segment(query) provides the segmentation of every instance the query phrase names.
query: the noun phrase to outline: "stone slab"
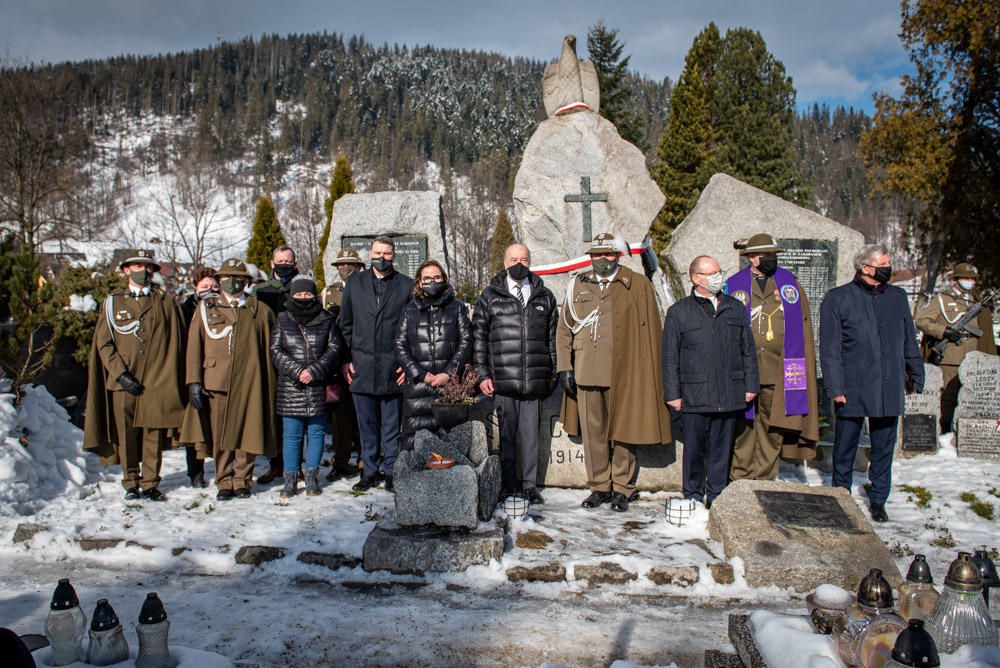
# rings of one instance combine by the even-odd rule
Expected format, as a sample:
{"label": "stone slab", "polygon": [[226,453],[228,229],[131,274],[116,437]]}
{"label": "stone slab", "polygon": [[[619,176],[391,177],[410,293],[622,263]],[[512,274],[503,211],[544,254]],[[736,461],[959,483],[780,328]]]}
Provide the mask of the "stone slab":
{"label": "stone slab", "polygon": [[473,532],[451,531],[434,527],[401,527],[390,517],[378,522],[366,539],[363,550],[363,568],[367,571],[387,570],[399,574],[423,574],[427,572],[450,572],[463,571],[473,565],[486,565],[492,559],[501,560],[504,546],[503,530],[495,525],[483,525]]}
{"label": "stone slab", "polygon": [[[740,480],[730,484],[714,502],[709,515],[709,536],[722,543],[727,560],[737,555],[743,559],[747,584],[752,587],[770,586],[791,587],[800,592],[810,591],[820,584],[832,583],[850,591],[856,590],[863,576],[872,568],[880,568],[894,588],[903,581],[890,553],[847,491],[839,488],[814,487],[788,482]],[[792,524],[775,524],[768,517],[757,495],[758,490],[831,497],[850,522],[852,528],[813,528]],[[795,497],[788,497],[791,504]]]}
{"label": "stone slab", "polygon": [[[426,257],[441,261],[448,269],[449,263],[440,193],[433,191],[399,191],[344,194],[335,204],[331,218],[329,242],[324,255],[324,266],[332,268],[332,263],[343,246],[343,238],[348,237],[372,237],[382,234],[391,236],[418,235],[426,238]],[[397,266],[396,269],[410,276],[415,272],[416,266]],[[360,252],[362,259],[367,263],[368,257],[366,252]]]}
{"label": "stone slab", "polygon": [[[565,195],[581,194],[581,178],[590,178],[590,193],[607,193],[607,202],[595,202],[590,205],[592,238],[604,232],[616,233],[629,243],[642,243],[666,198],[648,173],[644,153],[620,137],[614,124],[593,111],[581,111],[549,118],[540,123],[525,148],[513,189],[514,221],[517,239],[531,250],[533,264],[537,266],[568,261],[584,255],[591,242],[584,238],[582,203],[565,201]],[[570,273],[545,275],[545,283],[553,292],[558,303],[562,303]],[[642,259],[633,255],[622,262],[637,272],[643,273]],[[667,299],[660,289],[658,299]]]}
{"label": "stone slab", "polygon": [[958,397],[958,404],[954,414],[954,418],[984,418],[996,420],[1000,419],[1000,357],[976,351],[968,353],[959,368],[959,379],[962,385]]}
{"label": "stone slab", "polygon": [[478,518],[484,522],[490,519],[500,499],[502,484],[502,473],[499,455],[488,455],[476,469],[478,485]]}
{"label": "stone slab", "polygon": [[471,466],[457,464],[452,468],[440,470],[416,469],[411,465],[411,460],[416,458],[416,465],[426,467],[426,456],[421,456],[421,450],[400,452],[394,478],[395,506],[398,523],[403,526],[416,526],[432,524],[442,527],[461,527],[473,529],[478,525],[479,487],[477,473]]}
{"label": "stone slab", "polygon": [[285,555],[285,550],[279,547],[259,545],[250,545],[240,548],[235,557],[236,563],[240,564],[259,565],[263,563],[283,558]]}
{"label": "stone slab", "polygon": [[637,575],[625,569],[616,562],[603,561],[595,565],[576,565],[574,569],[574,580],[586,580],[591,584],[623,584],[629,581],[637,579]]}
{"label": "stone slab", "polygon": [[646,575],[647,579],[658,585],[670,585],[686,587],[697,583],[700,576],[698,566],[655,566],[648,571]]}
{"label": "stone slab", "polygon": [[943,378],[940,366],[924,363],[925,382],[923,392],[907,395],[905,402],[904,415],[900,421],[895,452],[895,456],[907,458],[937,452],[940,433],[940,399],[943,383]]}
{"label": "stone slab", "polygon": [[299,554],[296,559],[299,562],[311,565],[317,565],[322,566],[331,570],[337,570],[341,568],[353,568],[359,565],[362,561],[358,557],[337,553],[327,553],[312,551],[306,551]]}
{"label": "stone slab", "polygon": [[958,456],[985,460],[1000,461],[1000,421],[994,419],[966,418],[957,419],[956,445]]}
{"label": "stone slab", "polygon": [[745,668],[745,665],[738,655],[717,650],[706,650],[704,657],[704,668]]}
{"label": "stone slab", "polygon": [[764,660],[754,640],[748,625],[749,615],[729,614],[728,633],[731,642],[744,666],[748,668],[767,668],[767,664]]}
{"label": "stone slab", "polygon": [[26,542],[41,532],[48,531],[48,528],[42,525],[31,523],[19,523],[16,528],[11,541],[16,544]]}
{"label": "stone slab", "polygon": [[526,581],[527,582],[561,582],[566,580],[566,568],[557,562],[552,562],[533,566],[516,566],[507,570],[507,577],[512,582]]}

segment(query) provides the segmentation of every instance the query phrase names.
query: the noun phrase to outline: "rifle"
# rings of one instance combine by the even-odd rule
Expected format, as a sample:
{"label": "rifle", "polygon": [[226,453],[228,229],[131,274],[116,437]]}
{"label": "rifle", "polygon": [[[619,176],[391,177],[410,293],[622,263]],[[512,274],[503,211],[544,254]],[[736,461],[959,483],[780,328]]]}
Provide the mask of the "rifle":
{"label": "rifle", "polygon": [[[960,339],[953,342],[957,345],[967,338],[974,337],[978,338],[983,335],[983,331],[973,323],[983,309],[991,307],[998,297],[998,291],[994,289],[989,291],[978,301],[969,308],[950,328],[958,332]],[[931,358],[933,363],[939,363],[943,357],[947,344],[954,341],[949,338],[942,338],[933,346]],[[993,335],[992,330],[989,335]]]}

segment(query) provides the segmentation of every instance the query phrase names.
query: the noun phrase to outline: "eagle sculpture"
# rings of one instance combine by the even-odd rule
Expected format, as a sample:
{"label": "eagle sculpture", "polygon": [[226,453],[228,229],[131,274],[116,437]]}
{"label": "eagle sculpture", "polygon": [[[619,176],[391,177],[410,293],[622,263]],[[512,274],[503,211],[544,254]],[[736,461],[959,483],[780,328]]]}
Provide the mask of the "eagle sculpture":
{"label": "eagle sculpture", "polygon": [[591,60],[580,61],[576,54],[576,37],[568,34],[563,41],[560,59],[556,62],[546,66],[543,76],[543,99],[547,116],[552,117],[561,112],[588,108],[595,113],[599,111],[600,91],[596,68]]}

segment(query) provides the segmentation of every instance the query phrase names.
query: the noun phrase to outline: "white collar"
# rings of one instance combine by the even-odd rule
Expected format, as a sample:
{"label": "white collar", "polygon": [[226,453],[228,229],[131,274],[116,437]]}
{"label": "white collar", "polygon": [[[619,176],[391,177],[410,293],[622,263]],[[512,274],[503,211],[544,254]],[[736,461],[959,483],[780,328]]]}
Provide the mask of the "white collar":
{"label": "white collar", "polygon": [[234,299],[225,295],[221,295],[225,298],[227,304],[231,305],[234,300],[240,306],[245,306],[247,300],[247,296],[245,290],[238,297]]}
{"label": "white collar", "polygon": [[136,288],[135,286],[130,283],[129,286],[130,294],[137,297],[140,296],[148,296],[151,291],[151,286],[147,285],[140,288]]}
{"label": "white collar", "polygon": [[620,269],[620,265],[614,269],[616,270],[609,276],[605,277],[600,276],[595,271],[595,277],[599,283],[605,284],[609,284],[614,281]]}

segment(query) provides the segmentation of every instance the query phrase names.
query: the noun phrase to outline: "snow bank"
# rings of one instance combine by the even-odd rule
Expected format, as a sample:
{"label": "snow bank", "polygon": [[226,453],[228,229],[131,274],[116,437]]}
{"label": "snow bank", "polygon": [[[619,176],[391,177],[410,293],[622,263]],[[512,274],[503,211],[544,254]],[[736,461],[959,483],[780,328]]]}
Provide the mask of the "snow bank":
{"label": "snow bank", "polygon": [[0,513],[26,515],[36,512],[48,501],[60,496],[73,495],[83,499],[93,491],[87,486],[104,478],[99,471],[90,472],[82,448],[82,431],[70,423],[68,414],[43,387],[26,386],[19,410],[15,408],[13,394],[0,394]]}
{"label": "snow bank", "polygon": [[[170,645],[171,656],[177,661],[176,668],[232,668],[233,662],[227,658],[216,653],[186,647]],[[135,659],[137,648],[137,640],[130,638],[130,659],[114,664],[109,668],[134,668],[136,664]],[[37,665],[47,667],[51,665],[45,661],[51,657],[51,651],[47,647],[36,650],[32,655]],[[83,662],[75,662],[65,666],[64,668],[89,668],[91,664]]]}
{"label": "snow bank", "polygon": [[73,293],[70,297],[70,303],[68,307],[64,307],[64,310],[70,310],[82,312],[87,312],[95,310],[97,307],[97,303],[93,296],[89,294],[82,296],[82,297]]}

